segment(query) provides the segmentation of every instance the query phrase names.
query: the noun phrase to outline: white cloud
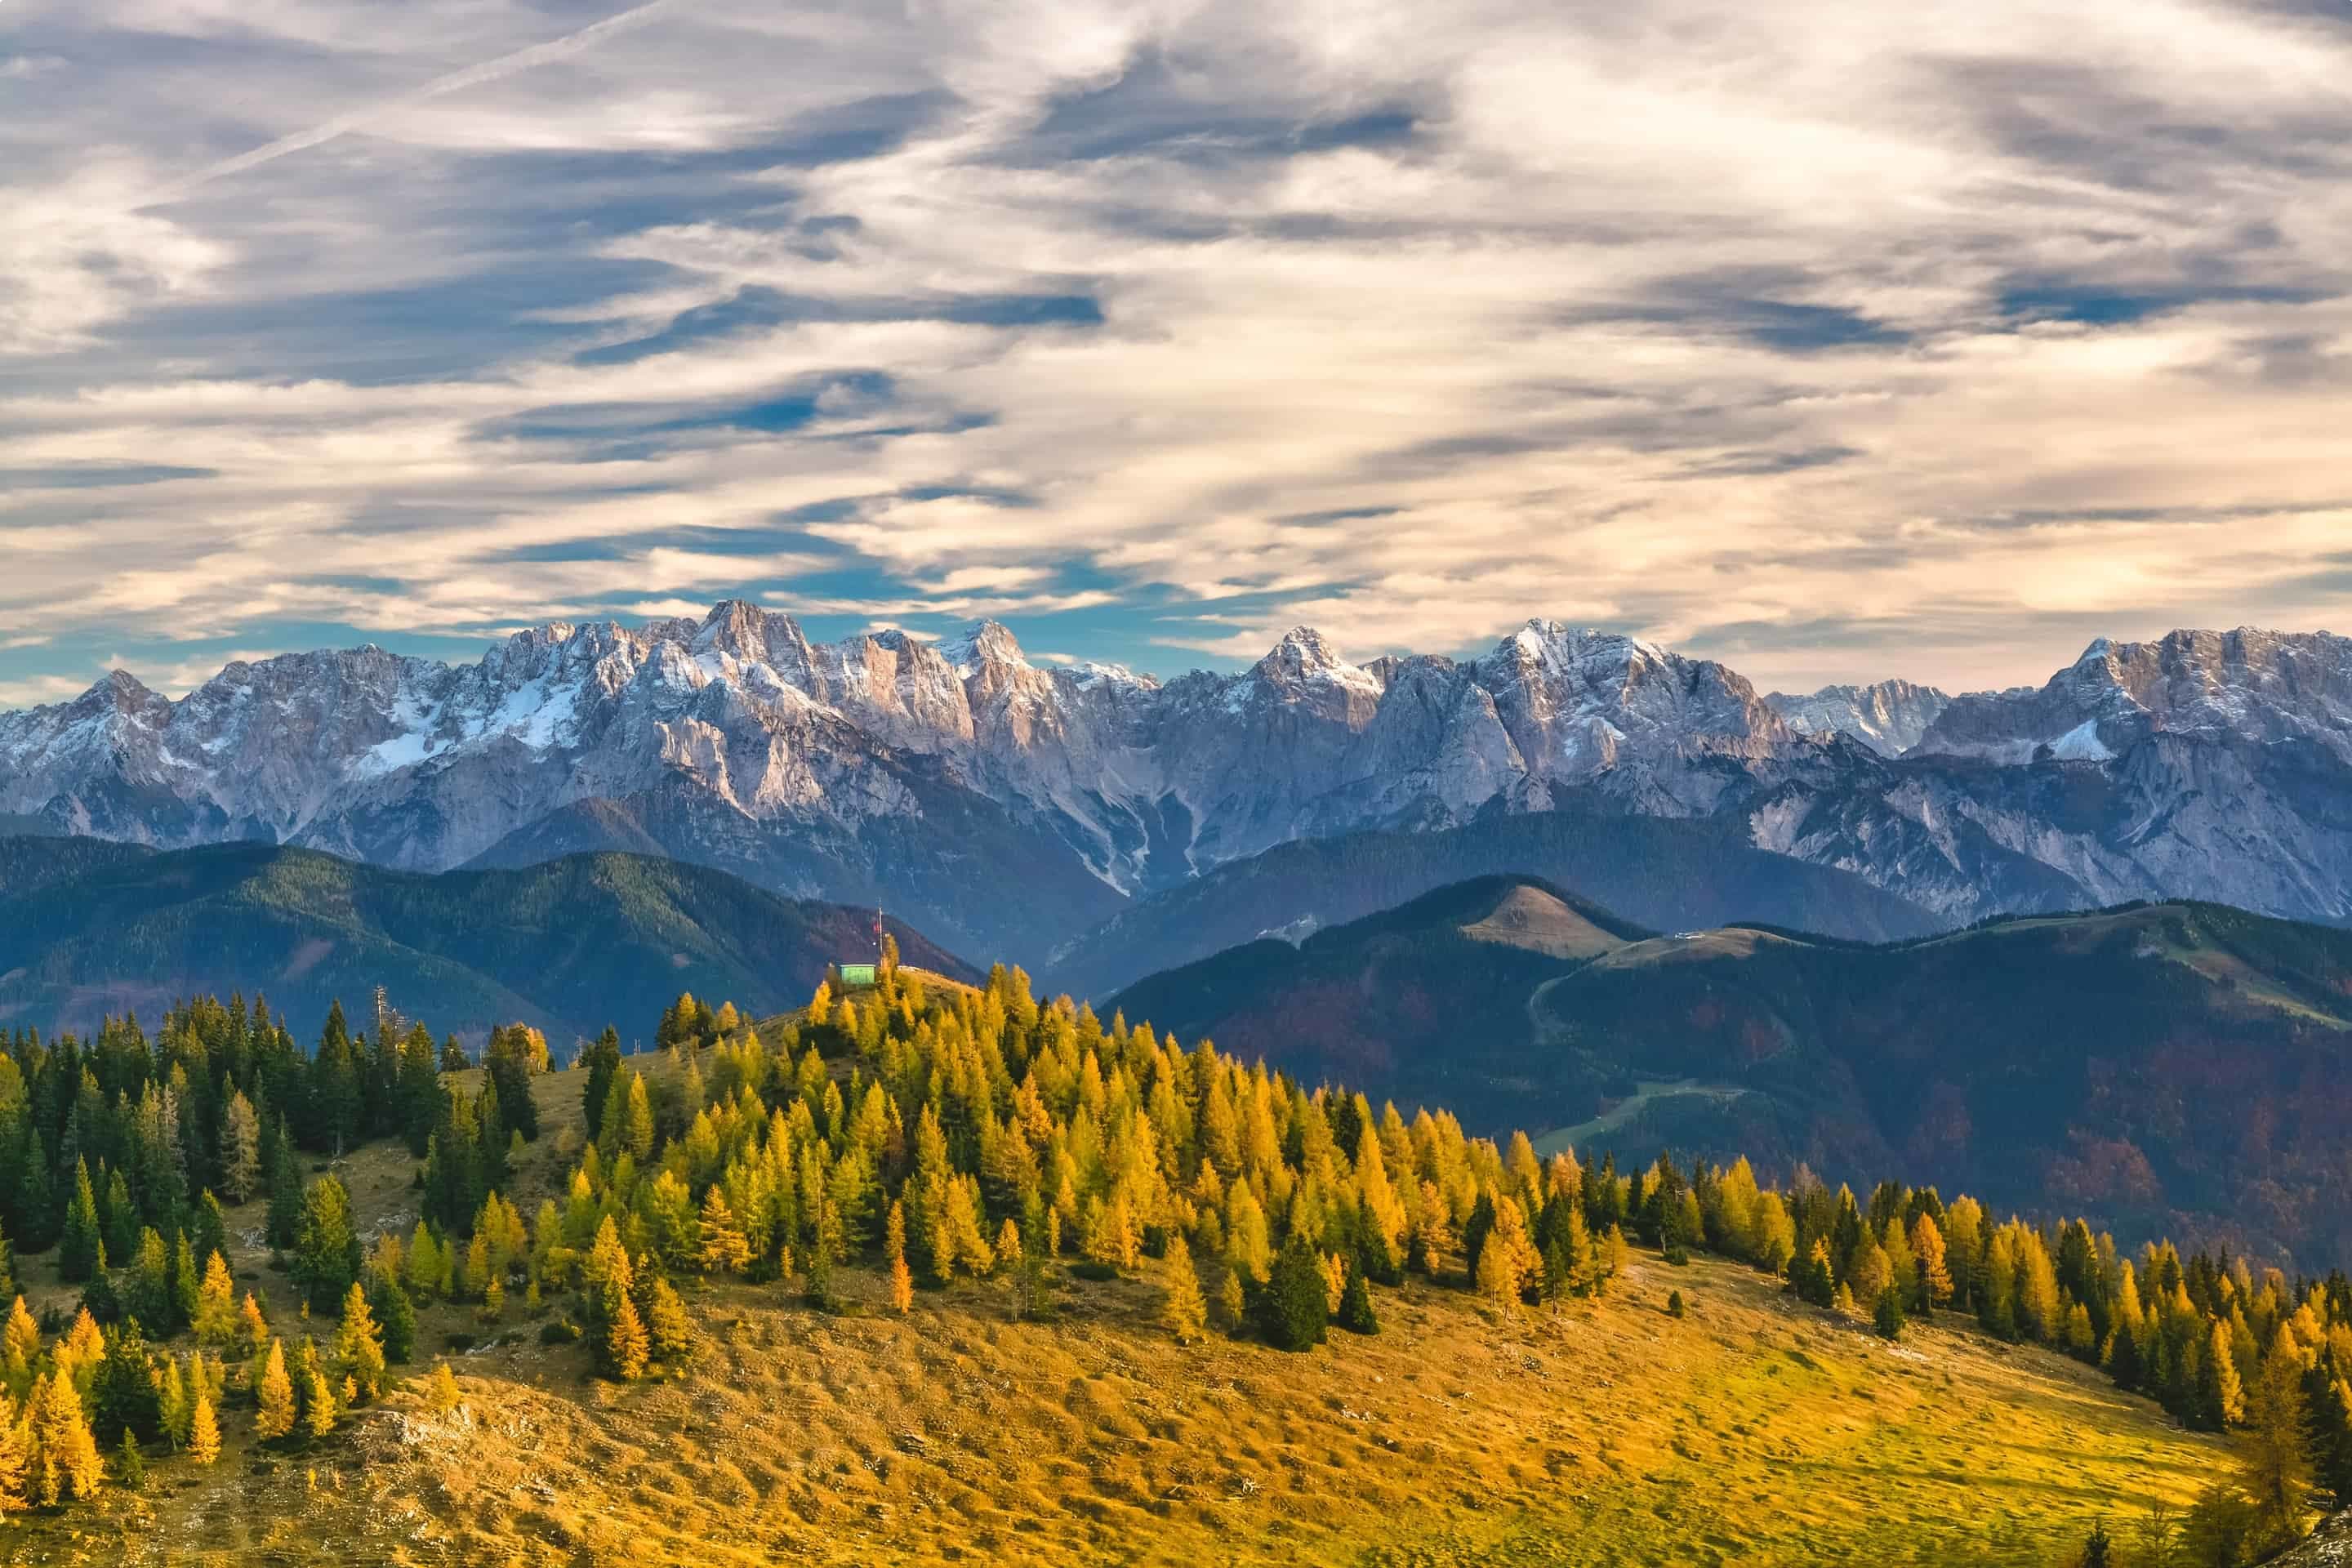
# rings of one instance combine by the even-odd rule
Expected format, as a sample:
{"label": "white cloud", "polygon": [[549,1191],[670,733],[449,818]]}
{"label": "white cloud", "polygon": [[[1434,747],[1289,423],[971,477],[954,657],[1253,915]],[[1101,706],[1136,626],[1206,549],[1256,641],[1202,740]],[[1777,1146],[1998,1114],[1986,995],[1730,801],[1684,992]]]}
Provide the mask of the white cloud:
{"label": "white cloud", "polygon": [[[1357,653],[1478,643],[1533,613],[1622,626],[1722,654],[1772,685],[1901,672],[1957,685],[2037,679],[2083,640],[2196,622],[2345,623],[2342,411],[2352,369],[2352,37],[2340,23],[2189,0],[2098,11],[2011,0],[1885,10],[1846,0],[1659,0],[1606,10],[1479,0],[1436,11],[1369,0],[1285,8],[1184,0],[1027,0],[993,7],[709,5],[625,11],[626,33],[551,33],[545,11],[501,0],[434,0],[408,26],[320,0],[147,0],[21,47],[77,63],[35,82],[55,110],[0,139],[30,173],[0,200],[0,351],[23,362],[0,426],[0,472],[167,464],[216,478],[0,494],[12,554],[0,622],[40,636],[149,619],[184,637],[268,638],[274,621],[457,632],[619,606],[673,614],[739,587],[806,612],[874,619],[1155,605],[1171,644],[1244,658],[1288,624],[1316,620]],[[110,26],[204,41],[222,76],[198,81],[148,38],[132,64],[100,68]]]}

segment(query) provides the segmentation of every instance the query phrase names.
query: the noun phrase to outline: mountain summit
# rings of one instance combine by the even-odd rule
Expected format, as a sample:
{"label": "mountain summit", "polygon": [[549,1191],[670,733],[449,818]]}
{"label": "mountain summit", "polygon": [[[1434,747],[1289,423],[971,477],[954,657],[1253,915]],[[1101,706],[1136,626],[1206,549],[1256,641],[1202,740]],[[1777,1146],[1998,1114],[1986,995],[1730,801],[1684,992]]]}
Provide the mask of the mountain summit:
{"label": "mountain summit", "polygon": [[1768,700],[1735,670],[1633,637],[1536,618],[1475,660],[1406,655],[1356,664],[1313,628],[1294,628],[1250,669],[1157,681],[1114,667],[1033,665],[1008,627],[985,621],[939,645],[894,630],[814,645],[792,616],[730,600],[697,621],[556,623],[513,635],[471,665],[452,666],[364,647],[235,663],[175,703],[118,671],[74,701],[0,716],[0,817],[170,848],[238,838],[305,845],[402,869],[516,865],[588,848],[657,851],[735,870],[789,896],[901,903],[953,945],[1042,958],[1136,898],[1294,840],[1379,829],[1463,826],[1488,814],[1556,809],[1732,821],[1756,847],[1855,873],[1948,921],[2189,895],[2324,921],[2352,916],[2352,827],[2336,805],[2352,788],[2352,643],[2323,634],[2178,632],[2154,644],[2099,644],[2042,689],[1956,698],[1899,683]]}

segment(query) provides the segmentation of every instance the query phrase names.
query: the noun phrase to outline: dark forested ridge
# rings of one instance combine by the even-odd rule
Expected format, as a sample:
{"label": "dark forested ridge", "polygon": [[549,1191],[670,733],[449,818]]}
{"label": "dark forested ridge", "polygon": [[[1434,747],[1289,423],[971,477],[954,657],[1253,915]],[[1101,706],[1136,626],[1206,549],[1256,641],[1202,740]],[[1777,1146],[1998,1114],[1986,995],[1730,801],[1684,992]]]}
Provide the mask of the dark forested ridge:
{"label": "dark forested ridge", "polygon": [[[819,988],[807,1008],[763,1026],[684,996],[660,1016],[658,1058],[625,1058],[608,1032],[572,1077],[581,1102],[553,1150],[569,1173],[528,1221],[510,1194],[541,1142],[545,1040],[520,1026],[494,1035],[482,1070],[388,1014],[357,1030],[336,1011],[310,1052],[240,1002],[175,1008],[152,1037],[122,1020],[89,1041],[11,1031],[0,1058],[0,1218],[19,1247],[0,1249],[0,1298],[25,1280],[79,1287],[79,1305],[40,1321],[17,1298],[0,1340],[0,1508],[65,1511],[143,1482],[149,1462],[202,1470],[232,1443],[258,1460],[314,1450],[404,1381],[422,1313],[461,1304],[481,1326],[535,1320],[547,1353],[619,1385],[679,1374],[711,1344],[688,1300],[730,1284],[834,1311],[845,1271],[880,1271],[887,1311],[908,1312],[918,1281],[997,1280],[1015,1318],[1056,1315],[1091,1287],[1146,1274],[1160,1282],[1159,1331],[1187,1345],[1212,1335],[1347,1359],[1410,1288],[1465,1292],[1507,1322],[1541,1303],[1566,1310],[1622,1288],[1636,1246],[1673,1270],[1708,1250],[1780,1281],[1798,1310],[1902,1340],[1922,1318],[2072,1355],[2194,1428],[2233,1434],[2241,1456],[2169,1530],[2186,1562],[2229,1568],[2305,1529],[2314,1504],[2352,1499],[2352,1281],[2300,1277],[2154,1242],[2133,1254],[2080,1221],[2036,1226],[1899,1180],[1833,1190],[1802,1173],[1771,1185],[1745,1160],[1629,1166],[1468,1136],[1450,1113],[1373,1102],[1031,993],[1024,975],[1000,968],[978,989],[899,971],[891,954],[873,989]],[[1495,945],[1624,954],[1631,933],[1549,894],[1520,889],[1445,907]],[[304,1173],[297,1150],[346,1156],[380,1141],[415,1160],[415,1225],[363,1237],[338,1164]],[[272,1317],[232,1279],[222,1201],[257,1203],[302,1310]],[[447,1410],[460,1396],[446,1364],[420,1390],[423,1410]]]}
{"label": "dark forested ridge", "polygon": [[2352,933],[2190,903],[2004,921],[1957,934],[1883,945],[1832,942],[1752,928],[1654,936],[1568,957],[1465,931],[1518,881],[1472,883],[1305,941],[1255,942],[1129,987],[1117,1005],[1304,1074],[1341,1076],[1381,1092],[1446,1102],[1476,1129],[1534,1122],[1642,1156],[1672,1147],[1853,1173],[1899,1166],[2028,1210],[2081,1210],[2131,1236],[2196,1235],[2303,1260],[2352,1253]]}
{"label": "dark forested ridge", "polygon": [[1719,821],[1637,817],[1566,809],[1533,815],[1495,815],[1467,827],[1436,832],[1370,832],[1293,841],[1140,900],[1055,957],[1043,974],[1053,988],[1099,1000],[1143,978],[1278,932],[1293,936],[1356,921],[1466,879],[1517,875],[1564,889],[1656,931],[1680,931],[1752,921],[1845,939],[1882,941],[1929,934],[1945,924],[1915,904],[1847,872],[1757,849],[1738,826]]}
{"label": "dark forested ridge", "polygon": [[[559,1053],[614,1018],[644,1017],[683,990],[732,997],[768,1012],[803,1000],[831,963],[871,953],[873,910],[782,900],[723,871],[627,854],[579,855],[515,869],[421,875],[389,871],[306,850],[248,843],[163,853],[86,839],[0,839],[0,1023],[65,1024],[89,1031],[110,1013],[158,1016],[173,999],[255,982],[307,1032],[317,1029],[331,1000],[368,997],[382,984],[401,1006],[477,1040],[495,1023],[527,1021],[555,1037]],[[889,924],[914,964],[964,978],[975,973],[891,917]]]}

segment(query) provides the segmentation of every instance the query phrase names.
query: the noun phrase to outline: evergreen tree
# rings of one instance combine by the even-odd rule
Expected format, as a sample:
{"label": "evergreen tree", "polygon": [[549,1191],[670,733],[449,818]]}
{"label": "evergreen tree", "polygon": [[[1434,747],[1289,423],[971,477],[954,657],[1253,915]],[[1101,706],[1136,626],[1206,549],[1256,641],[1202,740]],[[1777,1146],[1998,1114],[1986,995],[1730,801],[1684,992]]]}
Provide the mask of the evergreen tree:
{"label": "evergreen tree", "polygon": [[2113,1568],[2112,1544],[2102,1521],[2095,1523],[2086,1540],[2079,1562],[2079,1568]]}
{"label": "evergreen tree", "polygon": [[1341,1328],[1360,1335],[1378,1334],[1380,1329],[1365,1270],[1360,1267],[1350,1267],[1334,1321]]}
{"label": "evergreen tree", "polygon": [[147,1343],[135,1319],[104,1331],[103,1347],[90,1386],[90,1426],[99,1443],[112,1445],[128,1431],[145,1442],[160,1437],[163,1429],[161,1399]]}
{"label": "evergreen tree", "polygon": [[306,1193],[295,1237],[290,1273],[314,1313],[331,1310],[343,1299],[359,1276],[362,1259],[362,1249],[352,1226],[348,1195],[341,1182],[331,1173],[313,1183]]}
{"label": "evergreen tree", "polygon": [[12,1300],[17,1295],[17,1286],[15,1275],[13,1252],[5,1229],[0,1229],[0,1300]]}
{"label": "evergreen tree", "polygon": [[1171,1237],[1167,1251],[1168,1285],[1161,1310],[1161,1323],[1179,1344],[1192,1344],[1204,1335],[1207,1324],[1207,1310],[1187,1242],[1180,1236]]}
{"label": "evergreen tree", "polygon": [[1874,1321],[1877,1333],[1890,1341],[1899,1340],[1906,1325],[1906,1316],[1902,1302],[1903,1292],[1897,1289],[1888,1288],[1881,1290],[1874,1313]]}
{"label": "evergreen tree", "polygon": [[367,1306],[380,1327],[383,1358],[392,1364],[408,1364],[414,1353],[416,1318],[415,1310],[406,1289],[396,1276],[383,1267],[371,1268],[365,1281]]}
{"label": "evergreen tree", "polygon": [[298,1158],[281,1121],[274,1136],[268,1160],[268,1205],[266,1237],[271,1247],[282,1250],[296,1246],[302,1219],[304,1196]]}
{"label": "evergreen tree", "polygon": [[1276,1260],[1268,1282],[1259,1294],[1257,1314],[1260,1329],[1268,1342],[1284,1351],[1301,1352],[1324,1342],[1330,1307],[1320,1258],[1304,1234],[1294,1229]]}
{"label": "evergreen tree", "polygon": [[580,1064],[587,1069],[583,1096],[583,1124],[590,1129],[602,1129],[607,1101],[620,1068],[622,1058],[618,1034],[609,1024],[597,1039],[582,1053]]}
{"label": "evergreen tree", "polygon": [[67,1210],[58,1259],[60,1278],[69,1284],[89,1281],[96,1272],[103,1245],[93,1185],[86,1162],[77,1158],[73,1193]]}
{"label": "evergreen tree", "polygon": [[143,1458],[137,1438],[127,1429],[122,1433],[118,1450],[116,1475],[119,1483],[125,1490],[137,1491],[144,1489],[146,1476]]}

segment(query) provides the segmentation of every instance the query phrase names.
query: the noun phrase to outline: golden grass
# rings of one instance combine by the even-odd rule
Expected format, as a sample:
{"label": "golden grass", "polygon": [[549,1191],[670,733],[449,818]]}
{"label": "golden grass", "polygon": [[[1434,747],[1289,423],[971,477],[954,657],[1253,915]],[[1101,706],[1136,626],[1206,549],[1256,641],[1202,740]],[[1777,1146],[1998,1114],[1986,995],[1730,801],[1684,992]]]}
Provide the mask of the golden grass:
{"label": "golden grass", "polygon": [[[1743,1268],[1706,1259],[1681,1270],[1640,1255],[1619,1291],[1593,1305],[1496,1317],[1459,1293],[1419,1284],[1377,1296],[1386,1331],[1297,1357],[1221,1339],[1186,1350],[1158,1331],[1156,1277],[1064,1288],[1058,1321],[1013,1321],[1003,1289],[987,1281],[920,1295],[907,1319],[887,1313],[879,1280],[853,1272],[845,1285],[861,1315],[826,1316],[771,1288],[688,1286],[704,1350],[681,1378],[621,1388],[589,1380],[582,1348],[543,1349],[525,1324],[511,1345],[455,1359],[467,1403],[463,1415],[434,1418],[403,1393],[305,1455],[259,1455],[233,1411],[230,1450],[211,1471],[158,1460],[145,1495],[0,1529],[0,1558],[28,1563],[521,1564],[1011,1563],[1585,1564],[2050,1563],[2101,1515],[2120,1521],[2156,1497],[2182,1504],[2223,1459],[2221,1450],[2065,1359],[1936,1326],[1895,1345],[1791,1301]],[[411,1209],[404,1161],[378,1149],[351,1163],[362,1216]],[[446,1306],[425,1315],[420,1347],[471,1322]],[[561,1074],[541,1086],[553,1112],[579,1080]],[[1669,1287],[1692,1302],[1683,1321],[1661,1310]],[[558,1173],[551,1150],[531,1179]]]}

